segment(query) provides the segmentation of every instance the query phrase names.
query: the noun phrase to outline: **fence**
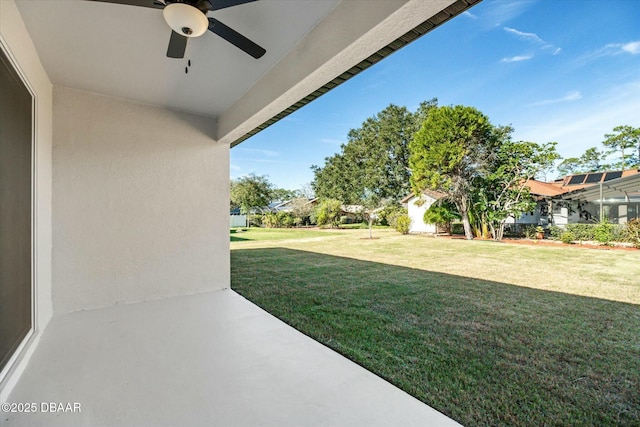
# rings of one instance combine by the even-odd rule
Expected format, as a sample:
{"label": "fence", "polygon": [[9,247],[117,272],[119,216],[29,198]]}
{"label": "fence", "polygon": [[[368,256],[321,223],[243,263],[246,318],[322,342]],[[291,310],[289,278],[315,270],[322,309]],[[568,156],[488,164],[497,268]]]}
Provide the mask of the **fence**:
{"label": "fence", "polygon": [[246,227],[247,225],[247,216],[245,215],[230,215],[230,228],[237,227]]}

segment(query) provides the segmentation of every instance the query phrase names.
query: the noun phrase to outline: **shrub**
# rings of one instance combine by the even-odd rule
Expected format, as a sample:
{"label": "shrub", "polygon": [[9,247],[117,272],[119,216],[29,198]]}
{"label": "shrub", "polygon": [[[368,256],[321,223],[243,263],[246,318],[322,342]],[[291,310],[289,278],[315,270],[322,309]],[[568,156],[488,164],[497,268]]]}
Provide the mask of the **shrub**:
{"label": "shrub", "polygon": [[553,225],[555,226],[551,226],[548,228],[549,232],[549,236],[551,240],[562,240],[562,235],[567,232],[563,229],[563,228]]}
{"label": "shrub", "polygon": [[398,212],[403,213],[407,213],[405,208],[402,208],[402,206],[396,203],[388,203],[377,213],[380,225],[392,226],[391,222],[395,216],[397,216]]}
{"label": "shrub", "polygon": [[453,221],[460,218],[454,205],[446,202],[434,203],[424,212],[423,220],[425,224],[435,224],[440,227],[445,228],[447,233],[451,235],[451,225]]}
{"label": "shrub", "polygon": [[289,228],[293,226],[294,224],[294,218],[292,214],[288,212],[282,211],[281,211],[276,214],[277,220],[276,227],[284,227]]}
{"label": "shrub", "polygon": [[278,225],[278,219],[276,214],[274,213],[267,213],[263,215],[262,219],[262,223],[265,227],[270,228],[276,228]]}
{"label": "shrub", "polygon": [[464,228],[462,223],[456,223],[452,224],[452,234],[457,235],[463,235],[464,233]]}
{"label": "shrub", "polygon": [[262,226],[262,215],[256,214],[250,214],[248,218],[249,222],[249,226],[260,227]]}
{"label": "shrub", "polygon": [[575,237],[575,236],[572,232],[568,231],[566,231],[562,233],[559,238],[563,243],[568,244],[569,244],[576,240]]}
{"label": "shrub", "polygon": [[536,229],[537,227],[533,225],[528,225],[524,230],[524,234],[527,239],[535,239],[536,235]]}
{"label": "shrub", "polygon": [[612,241],[619,242],[623,242],[629,240],[627,239],[626,230],[626,225],[616,224],[613,225],[612,234]]}
{"label": "shrub", "polygon": [[575,235],[575,240],[584,241],[597,241],[604,244],[614,241],[620,241],[627,240],[625,232],[625,227],[617,224],[613,224],[605,221],[597,224],[567,224],[566,229]]}
{"label": "shrub", "polygon": [[394,229],[399,232],[403,234],[408,234],[410,227],[411,221],[410,217],[406,214],[403,214],[398,216],[395,220],[395,224]]}
{"label": "shrub", "polygon": [[595,229],[596,225],[592,224],[567,224],[567,231],[572,232],[575,236],[576,240],[583,241],[591,241],[596,240],[595,235]]}
{"label": "shrub", "polygon": [[640,218],[636,218],[629,221],[624,228],[624,232],[625,240],[634,243],[635,247],[640,248]]}
{"label": "shrub", "polygon": [[312,225],[317,225],[317,214],[315,210],[309,215],[309,224]]}
{"label": "shrub", "polygon": [[594,231],[594,239],[599,242],[603,244],[607,244],[613,240],[613,224],[603,221],[595,226]]}
{"label": "shrub", "polygon": [[388,225],[395,229],[396,229],[397,222],[398,218],[404,215],[408,215],[408,212],[406,208],[400,208],[393,211],[389,214],[387,215],[386,220]]}
{"label": "shrub", "polygon": [[315,212],[316,216],[317,224],[321,226],[324,225],[334,226],[338,226],[340,221],[340,214],[342,210],[342,205],[341,201],[333,199],[326,199],[318,206]]}

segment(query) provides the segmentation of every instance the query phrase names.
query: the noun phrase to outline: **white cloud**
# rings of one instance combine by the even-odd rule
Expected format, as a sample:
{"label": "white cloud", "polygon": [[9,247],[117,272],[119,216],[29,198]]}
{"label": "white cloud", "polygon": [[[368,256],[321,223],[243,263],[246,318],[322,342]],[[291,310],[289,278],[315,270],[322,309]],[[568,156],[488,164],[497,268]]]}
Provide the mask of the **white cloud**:
{"label": "white cloud", "polygon": [[637,41],[633,42],[627,43],[621,46],[622,51],[630,53],[633,55],[638,54],[640,54],[640,41]]}
{"label": "white cloud", "polygon": [[510,63],[511,62],[519,62],[527,60],[533,58],[533,55],[518,55],[520,56],[508,57],[502,58],[500,62]]}
{"label": "white cloud", "polygon": [[546,44],[537,34],[533,33],[529,33],[520,31],[516,29],[508,27],[504,27],[503,29],[508,32],[515,35],[519,38],[524,40],[531,41],[542,44]]}
{"label": "white cloud", "polygon": [[468,11],[466,11],[461,14],[472,19],[478,19],[478,17],[470,12]]}
{"label": "white cloud", "polygon": [[490,28],[494,28],[515,18],[525,12],[528,7],[536,2],[533,0],[494,0],[489,7],[485,9],[487,11],[485,20]]}
{"label": "white cloud", "polygon": [[564,96],[559,98],[549,99],[529,104],[529,106],[541,106],[555,104],[565,102],[575,101],[582,98],[582,94],[578,91],[573,91],[568,93]]}
{"label": "white cloud", "polygon": [[541,45],[540,49],[547,50],[554,49],[552,55],[556,55],[561,52],[561,48],[557,48],[552,44],[547,42],[540,37],[535,33],[521,31],[514,28],[507,27],[503,27],[503,30],[509,33],[514,35],[518,38],[525,41],[530,42],[536,45]]}
{"label": "white cloud", "polygon": [[241,167],[236,165],[232,163],[230,165],[230,169],[232,170],[239,171],[243,169]]}
{"label": "white cloud", "polygon": [[588,53],[582,57],[577,61],[580,63],[585,63],[602,57],[619,55],[624,54],[629,54],[633,55],[640,54],[640,41],[633,41],[626,43],[612,43],[608,44],[603,47],[592,52]]}

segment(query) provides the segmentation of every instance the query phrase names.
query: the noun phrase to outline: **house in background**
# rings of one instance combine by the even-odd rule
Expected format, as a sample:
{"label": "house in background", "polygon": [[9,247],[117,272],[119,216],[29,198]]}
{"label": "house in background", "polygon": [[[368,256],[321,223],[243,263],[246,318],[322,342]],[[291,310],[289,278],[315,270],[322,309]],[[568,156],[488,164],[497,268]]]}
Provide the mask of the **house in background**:
{"label": "house in background", "polygon": [[441,24],[470,8],[477,0],[399,0],[367,1],[331,0],[300,2],[281,0],[251,2],[212,12],[215,17],[265,48],[267,53],[257,60],[211,32],[188,41],[185,59],[166,58],[167,44],[171,35],[158,2],[113,0],[108,2],[73,0],[0,0],[0,121],[0,210],[0,273],[0,402],[40,402],[81,403],[79,413],[2,413],[2,427],[45,425],[341,425],[455,425],[451,420],[274,319],[230,290],[229,219],[229,149],[313,100]]}
{"label": "house in background", "polygon": [[562,226],[575,223],[594,223],[604,218],[613,223],[623,224],[631,219],[640,217],[640,170],[628,170],[587,173],[570,175],[551,182],[545,182],[534,180],[528,182],[531,194],[538,200],[535,212],[525,214],[515,222],[516,224],[551,225]]}
{"label": "house in background", "polygon": [[402,205],[407,207],[408,213],[411,223],[409,231],[411,233],[435,233],[439,232],[437,224],[426,224],[423,219],[426,211],[436,202],[444,196],[443,194],[437,191],[429,190],[424,190],[419,197],[413,194],[407,196],[401,200]]}

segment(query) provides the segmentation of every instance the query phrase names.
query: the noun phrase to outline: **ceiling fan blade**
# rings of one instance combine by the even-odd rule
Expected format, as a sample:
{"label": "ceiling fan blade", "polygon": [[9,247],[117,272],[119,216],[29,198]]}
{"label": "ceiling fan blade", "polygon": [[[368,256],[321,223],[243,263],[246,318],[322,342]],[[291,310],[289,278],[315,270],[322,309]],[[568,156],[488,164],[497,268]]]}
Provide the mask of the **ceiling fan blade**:
{"label": "ceiling fan blade", "polygon": [[154,8],[158,9],[162,9],[165,7],[164,0],[89,0],[89,1],[119,4],[136,6]]}
{"label": "ceiling fan blade", "polygon": [[172,31],[167,51],[167,57],[172,58],[184,58],[185,53],[188,39],[187,37],[181,35],[174,31]]}
{"label": "ceiling fan blade", "polygon": [[263,56],[266,52],[266,50],[236,31],[217,20],[213,18],[208,18],[209,22],[209,30],[237,47],[253,57],[257,59]]}
{"label": "ceiling fan blade", "polygon": [[243,4],[253,2],[258,0],[207,0],[211,3],[211,7],[210,10],[214,11]]}

